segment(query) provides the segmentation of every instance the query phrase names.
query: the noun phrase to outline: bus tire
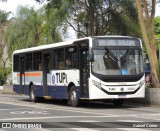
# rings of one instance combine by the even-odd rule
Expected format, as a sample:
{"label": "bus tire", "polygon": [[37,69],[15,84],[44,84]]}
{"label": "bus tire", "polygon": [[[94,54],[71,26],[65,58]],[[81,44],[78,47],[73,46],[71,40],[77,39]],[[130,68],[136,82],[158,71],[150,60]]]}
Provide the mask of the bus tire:
{"label": "bus tire", "polygon": [[35,88],[33,84],[30,88],[29,93],[29,98],[31,102],[35,102],[36,100],[35,92]]}
{"label": "bus tire", "polygon": [[123,105],[124,101],[124,99],[114,99],[113,102],[114,106],[119,107]]}
{"label": "bus tire", "polygon": [[72,86],[70,90],[69,97],[69,103],[72,107],[76,107],[80,106],[81,103],[77,96],[76,87],[74,86]]}

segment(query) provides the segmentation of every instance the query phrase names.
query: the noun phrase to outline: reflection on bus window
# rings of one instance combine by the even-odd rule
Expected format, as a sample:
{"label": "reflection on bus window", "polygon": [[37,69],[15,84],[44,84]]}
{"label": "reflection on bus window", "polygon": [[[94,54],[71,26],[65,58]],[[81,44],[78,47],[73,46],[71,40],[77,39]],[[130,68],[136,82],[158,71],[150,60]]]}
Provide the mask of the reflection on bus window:
{"label": "reflection on bus window", "polygon": [[53,68],[56,69],[62,69],[60,70],[64,69],[65,65],[64,67],[64,49],[62,48],[58,49],[56,49],[54,50],[53,59]]}
{"label": "reflection on bus window", "polygon": [[126,50],[122,49],[124,50],[110,50],[110,53],[106,52],[106,50],[95,50],[93,51],[94,55],[94,61],[92,65],[93,72],[98,73],[96,74],[111,75],[123,75],[122,74],[122,69],[123,70],[125,70],[125,74],[123,74],[124,75],[134,75],[139,74],[143,72],[143,62],[140,50],[136,50],[132,49]]}

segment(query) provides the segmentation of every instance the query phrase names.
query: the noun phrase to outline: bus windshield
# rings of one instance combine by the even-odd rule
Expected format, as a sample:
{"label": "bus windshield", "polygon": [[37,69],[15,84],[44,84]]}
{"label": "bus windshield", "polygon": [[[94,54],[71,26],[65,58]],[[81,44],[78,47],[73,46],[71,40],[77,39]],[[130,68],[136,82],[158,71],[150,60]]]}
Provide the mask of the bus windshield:
{"label": "bus windshield", "polygon": [[101,49],[93,50],[94,60],[92,63],[92,71],[95,73],[103,75],[136,75],[142,73],[143,73],[143,64],[142,53],[140,49],[111,49],[113,50],[106,48],[105,49]]}

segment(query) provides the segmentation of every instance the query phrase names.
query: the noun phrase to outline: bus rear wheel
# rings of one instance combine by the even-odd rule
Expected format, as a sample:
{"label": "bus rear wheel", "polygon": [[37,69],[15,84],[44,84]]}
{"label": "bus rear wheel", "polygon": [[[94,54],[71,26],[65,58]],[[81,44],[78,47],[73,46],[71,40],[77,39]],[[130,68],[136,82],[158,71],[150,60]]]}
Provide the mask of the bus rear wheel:
{"label": "bus rear wheel", "polygon": [[30,88],[29,93],[29,98],[31,102],[35,102],[36,98],[35,93],[35,88],[33,84]]}
{"label": "bus rear wheel", "polygon": [[77,94],[76,87],[74,86],[72,86],[70,90],[69,97],[69,102],[71,106],[76,107],[80,106],[81,103],[77,96]]}
{"label": "bus rear wheel", "polygon": [[124,99],[114,99],[113,102],[114,106],[119,107],[123,105],[124,101]]}

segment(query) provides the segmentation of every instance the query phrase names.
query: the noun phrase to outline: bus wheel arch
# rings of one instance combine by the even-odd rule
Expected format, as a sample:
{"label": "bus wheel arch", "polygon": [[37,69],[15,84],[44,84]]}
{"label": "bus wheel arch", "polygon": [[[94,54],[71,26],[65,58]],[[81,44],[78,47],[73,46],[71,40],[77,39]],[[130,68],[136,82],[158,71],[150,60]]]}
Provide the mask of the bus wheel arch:
{"label": "bus wheel arch", "polygon": [[35,89],[33,82],[30,82],[29,87],[29,97],[30,101],[35,102],[35,98],[36,99],[34,91]]}
{"label": "bus wheel arch", "polygon": [[80,102],[81,103],[79,99],[78,100],[77,90],[74,83],[70,83],[68,87],[68,91],[67,89],[68,95],[68,104],[74,107],[80,106]]}
{"label": "bus wheel arch", "polygon": [[69,99],[70,90],[72,86],[74,86],[76,85],[72,82],[70,82],[67,88],[67,98]]}

